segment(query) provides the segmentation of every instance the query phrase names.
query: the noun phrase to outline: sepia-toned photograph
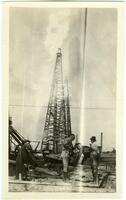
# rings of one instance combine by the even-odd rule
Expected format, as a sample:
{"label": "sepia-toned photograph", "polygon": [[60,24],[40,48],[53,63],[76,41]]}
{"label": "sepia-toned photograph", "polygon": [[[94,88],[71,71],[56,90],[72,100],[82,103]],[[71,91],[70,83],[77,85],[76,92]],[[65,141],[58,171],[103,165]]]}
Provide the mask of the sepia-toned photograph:
{"label": "sepia-toned photograph", "polygon": [[90,193],[117,193],[117,148],[117,104],[117,67],[118,9],[117,7],[71,7],[27,6],[9,6],[9,75],[8,130],[8,192],[13,193],[37,192]]}

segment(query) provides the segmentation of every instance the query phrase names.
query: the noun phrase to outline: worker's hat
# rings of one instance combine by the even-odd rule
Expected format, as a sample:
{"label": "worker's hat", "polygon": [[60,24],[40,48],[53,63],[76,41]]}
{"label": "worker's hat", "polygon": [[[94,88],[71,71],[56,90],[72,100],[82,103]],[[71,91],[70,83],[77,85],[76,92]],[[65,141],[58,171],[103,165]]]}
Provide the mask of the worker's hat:
{"label": "worker's hat", "polygon": [[96,137],[94,136],[93,136],[89,139],[92,140],[96,141]]}
{"label": "worker's hat", "polygon": [[23,143],[29,142],[30,144],[31,141],[26,139],[26,140],[23,141]]}

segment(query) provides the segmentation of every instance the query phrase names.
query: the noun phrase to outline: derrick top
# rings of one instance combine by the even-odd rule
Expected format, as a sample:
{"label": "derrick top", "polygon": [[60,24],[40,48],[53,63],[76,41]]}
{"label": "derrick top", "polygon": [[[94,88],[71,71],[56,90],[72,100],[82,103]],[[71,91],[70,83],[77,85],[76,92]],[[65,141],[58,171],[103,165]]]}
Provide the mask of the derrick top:
{"label": "derrick top", "polygon": [[58,48],[57,55],[59,57],[61,57],[62,56],[61,49],[62,48]]}

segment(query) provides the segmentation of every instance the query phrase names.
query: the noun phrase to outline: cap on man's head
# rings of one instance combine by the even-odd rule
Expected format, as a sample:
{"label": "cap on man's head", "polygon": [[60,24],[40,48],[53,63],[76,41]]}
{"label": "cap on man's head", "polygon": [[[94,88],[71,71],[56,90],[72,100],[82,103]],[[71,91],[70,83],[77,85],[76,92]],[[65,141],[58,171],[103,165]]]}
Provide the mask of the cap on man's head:
{"label": "cap on man's head", "polygon": [[96,141],[96,137],[94,136],[93,136],[89,139],[95,141]]}
{"label": "cap on man's head", "polygon": [[23,141],[23,145],[24,144],[27,142],[31,143],[30,142],[32,141],[26,139],[26,140]]}

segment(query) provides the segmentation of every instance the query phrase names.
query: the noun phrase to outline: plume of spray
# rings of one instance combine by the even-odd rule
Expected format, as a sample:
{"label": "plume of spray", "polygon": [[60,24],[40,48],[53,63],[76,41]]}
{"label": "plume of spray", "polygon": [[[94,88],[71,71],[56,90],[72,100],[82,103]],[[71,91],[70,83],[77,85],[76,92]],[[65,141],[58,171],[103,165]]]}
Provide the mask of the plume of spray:
{"label": "plume of spray", "polygon": [[85,13],[83,9],[81,12],[81,42],[82,46],[80,47],[81,49],[80,48],[81,56],[81,63],[83,71],[82,76],[82,89],[81,104],[81,113],[80,128],[80,132],[79,139],[83,144],[85,140],[85,108],[84,110],[85,102],[85,68],[84,70],[85,66],[85,57],[86,53],[85,55],[86,45],[86,35],[87,19],[87,9],[85,9]]}
{"label": "plume of spray", "polygon": [[47,52],[48,50],[48,56],[49,54],[50,58],[54,58],[54,52],[56,52],[58,48],[62,48],[63,47],[63,43],[66,38],[68,35],[69,29],[70,17],[70,10],[66,10],[64,13],[64,10],[60,11],[56,10],[56,12],[55,13],[51,13],[49,17],[49,22],[47,30],[47,32],[45,40],[45,45]]}
{"label": "plume of spray", "polygon": [[[85,58],[86,42],[86,35],[87,19],[87,9],[86,7],[85,12],[82,8],[80,15],[81,13],[81,44],[83,44],[79,47],[81,48],[80,50],[81,54],[80,59],[81,57],[81,63],[83,71],[82,76],[82,88],[81,105],[81,110],[80,127],[80,134],[78,139],[83,145],[85,141],[85,108],[84,110],[85,104],[85,68],[84,70],[85,66]],[[83,165],[80,165],[79,168],[79,174],[81,178],[83,175]],[[80,186],[79,189],[81,193],[82,187],[82,183],[81,181],[79,182]]]}

